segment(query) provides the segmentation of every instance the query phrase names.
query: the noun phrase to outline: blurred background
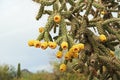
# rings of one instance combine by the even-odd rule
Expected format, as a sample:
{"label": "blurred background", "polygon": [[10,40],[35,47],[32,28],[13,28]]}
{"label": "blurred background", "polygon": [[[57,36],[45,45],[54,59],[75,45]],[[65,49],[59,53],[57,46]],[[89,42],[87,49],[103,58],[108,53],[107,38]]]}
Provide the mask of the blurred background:
{"label": "blurred background", "polygon": [[39,9],[40,5],[36,3],[31,0],[0,0],[0,63],[1,65],[4,64],[12,65],[16,67],[18,63],[21,63],[21,68],[23,69],[27,69],[33,72],[37,72],[35,71],[40,70],[52,71],[52,68],[49,62],[54,59],[52,58],[56,56],[55,55],[51,57],[51,55],[55,54],[57,52],[54,50],[55,51],[51,50],[48,49],[44,51],[40,49],[32,48],[31,48],[27,45],[27,41],[31,39],[36,39],[39,34],[38,29],[40,26],[44,26],[47,20],[46,14],[45,16],[43,16],[38,22],[35,18]]}

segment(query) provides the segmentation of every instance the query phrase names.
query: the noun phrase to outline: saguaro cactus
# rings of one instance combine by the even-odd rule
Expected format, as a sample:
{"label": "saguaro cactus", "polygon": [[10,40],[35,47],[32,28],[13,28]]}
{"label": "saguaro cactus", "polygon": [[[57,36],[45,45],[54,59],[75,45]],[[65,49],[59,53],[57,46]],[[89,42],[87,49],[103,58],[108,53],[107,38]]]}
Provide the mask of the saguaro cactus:
{"label": "saguaro cactus", "polygon": [[21,76],[21,67],[19,62],[17,72],[17,78],[20,78]]}
{"label": "saguaro cactus", "polygon": [[[80,73],[87,74],[89,80],[94,80],[92,79],[96,78],[100,80],[109,80],[107,79],[119,80],[120,78],[120,60],[116,58],[115,53],[114,55],[115,47],[115,46],[119,46],[120,40],[120,5],[118,1],[119,0],[32,0],[37,3],[40,4],[40,8],[36,17],[36,20],[38,20],[43,16],[41,15],[48,14],[49,16],[46,25],[43,27],[39,28],[40,34],[36,40],[31,40],[28,42],[29,46],[34,46],[37,48],[41,48],[45,50],[48,46],[52,49],[56,49],[57,45],[59,46],[59,50],[56,54],[57,58],[62,58],[62,55],[64,58],[64,62],[65,63],[61,64],[60,69],[63,73],[67,68],[67,64],[73,60],[74,59],[78,58],[78,64],[73,65],[73,70]],[[56,29],[59,29],[57,36],[51,37],[50,31],[53,29],[54,33],[57,33]],[[52,6],[52,10],[45,10],[47,9],[43,8],[47,6]],[[68,30],[67,26],[68,27],[70,28]],[[67,51],[66,52],[66,53],[63,52]]]}

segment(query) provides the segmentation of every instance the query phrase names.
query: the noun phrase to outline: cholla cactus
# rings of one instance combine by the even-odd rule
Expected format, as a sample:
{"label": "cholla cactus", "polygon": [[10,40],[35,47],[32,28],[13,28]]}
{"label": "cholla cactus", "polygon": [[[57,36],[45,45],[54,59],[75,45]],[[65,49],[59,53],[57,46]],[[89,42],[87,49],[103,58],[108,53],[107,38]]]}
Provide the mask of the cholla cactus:
{"label": "cholla cactus", "polygon": [[[40,35],[38,36],[37,40],[30,40],[29,44],[30,46],[34,46],[38,48],[46,49],[48,47],[55,49],[59,45],[59,49],[56,55],[58,59],[59,58],[62,58],[62,55],[65,59],[64,63],[60,66],[60,69],[60,70],[65,71],[66,71],[68,63],[77,58],[79,59],[78,64],[73,65],[73,69],[75,72],[84,73],[88,75],[88,79],[90,80],[94,80],[92,79],[96,78],[100,80],[106,80],[110,79],[115,80],[119,80],[120,78],[120,62],[116,57],[114,54],[115,48],[115,46],[118,46],[120,42],[120,5],[118,1],[119,0],[32,0],[40,4],[40,8],[35,20],[39,20],[44,14],[48,14],[49,16],[46,24],[45,27],[43,27],[39,28]],[[49,32],[53,29],[54,33],[57,33],[55,28],[59,28],[59,30],[58,35],[53,38],[52,38],[50,33]],[[45,10],[45,6],[52,6],[52,10]],[[61,66],[65,66],[64,67],[64,69],[61,69],[62,67]],[[68,26],[70,29],[69,31],[67,28]],[[68,51],[66,53],[62,53],[66,51],[64,50]],[[79,69],[83,69],[80,72]],[[43,41],[44,39],[44,42],[40,42]]]}

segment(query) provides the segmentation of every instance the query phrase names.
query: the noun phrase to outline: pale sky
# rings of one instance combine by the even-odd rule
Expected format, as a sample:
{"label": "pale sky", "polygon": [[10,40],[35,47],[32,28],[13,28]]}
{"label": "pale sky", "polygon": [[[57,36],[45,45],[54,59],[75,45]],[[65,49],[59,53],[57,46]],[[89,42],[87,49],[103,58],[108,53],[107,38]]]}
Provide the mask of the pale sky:
{"label": "pale sky", "polygon": [[26,68],[29,70],[34,72],[38,70],[42,70],[43,69],[48,71],[51,70],[51,67],[49,63],[52,59],[50,59],[55,57],[56,56],[52,55],[56,53],[56,50],[54,50],[48,49],[44,51],[40,49],[39,49],[28,47],[27,42],[28,40],[32,39],[36,39],[39,34],[38,29],[40,26],[44,26],[47,19],[46,16],[44,16],[38,21],[36,21],[35,17],[39,9],[39,4],[36,3],[31,0],[0,0],[0,64],[9,64],[15,66],[20,62],[21,64],[22,69]]}

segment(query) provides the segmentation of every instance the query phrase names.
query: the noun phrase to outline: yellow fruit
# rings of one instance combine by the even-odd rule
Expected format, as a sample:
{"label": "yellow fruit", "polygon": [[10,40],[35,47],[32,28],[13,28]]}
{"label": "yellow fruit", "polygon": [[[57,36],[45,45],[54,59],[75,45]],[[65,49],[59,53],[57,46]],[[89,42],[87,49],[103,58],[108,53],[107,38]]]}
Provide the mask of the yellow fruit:
{"label": "yellow fruit", "polygon": [[80,50],[83,50],[85,47],[83,43],[78,43],[80,44],[76,44],[78,45]]}
{"label": "yellow fruit", "polygon": [[62,51],[58,51],[56,55],[57,58],[62,58],[63,54]]}
{"label": "yellow fruit", "polygon": [[74,53],[80,52],[79,51],[80,49],[78,45],[75,45],[71,48]]}
{"label": "yellow fruit", "polygon": [[34,47],[39,48],[40,48],[41,44],[39,40],[35,40],[34,43]]}
{"label": "yellow fruit", "polygon": [[51,49],[55,49],[57,47],[57,43],[55,42],[48,42],[48,45]]}
{"label": "yellow fruit", "polygon": [[41,45],[41,49],[45,50],[48,46],[48,43],[46,42],[42,42]]}
{"label": "yellow fruit", "polygon": [[69,50],[69,52],[73,52],[73,49],[72,46]]}
{"label": "yellow fruit", "polygon": [[115,53],[114,52],[110,50],[109,54],[113,57],[115,56]]}
{"label": "yellow fruit", "polygon": [[71,55],[69,56],[73,56],[74,52],[73,52],[72,48],[67,52]]}
{"label": "yellow fruit", "polygon": [[68,43],[64,41],[61,43],[61,47],[64,51],[65,50],[68,48]]}
{"label": "yellow fruit", "polygon": [[101,14],[104,15],[106,14],[106,11],[101,11]]}
{"label": "yellow fruit", "polygon": [[79,54],[78,53],[74,53],[73,56],[73,58],[78,58],[79,56]]}
{"label": "yellow fruit", "polygon": [[40,27],[39,30],[40,33],[44,32],[44,27]]}
{"label": "yellow fruit", "polygon": [[61,72],[65,72],[67,68],[67,65],[65,64],[61,64],[60,66],[60,70]]}
{"label": "yellow fruit", "polygon": [[102,66],[103,73],[105,73],[107,70],[106,66]]}
{"label": "yellow fruit", "polygon": [[102,43],[103,42],[107,41],[107,39],[105,35],[103,34],[102,33],[99,37],[99,39]]}
{"label": "yellow fruit", "polygon": [[54,18],[54,22],[59,23],[61,20],[61,16],[59,15],[55,15]]}
{"label": "yellow fruit", "polygon": [[34,41],[36,40],[29,40],[28,43],[29,46],[34,46]]}
{"label": "yellow fruit", "polygon": [[67,52],[64,57],[65,57],[65,60],[70,60],[71,58],[71,54],[70,56],[69,52]]}

